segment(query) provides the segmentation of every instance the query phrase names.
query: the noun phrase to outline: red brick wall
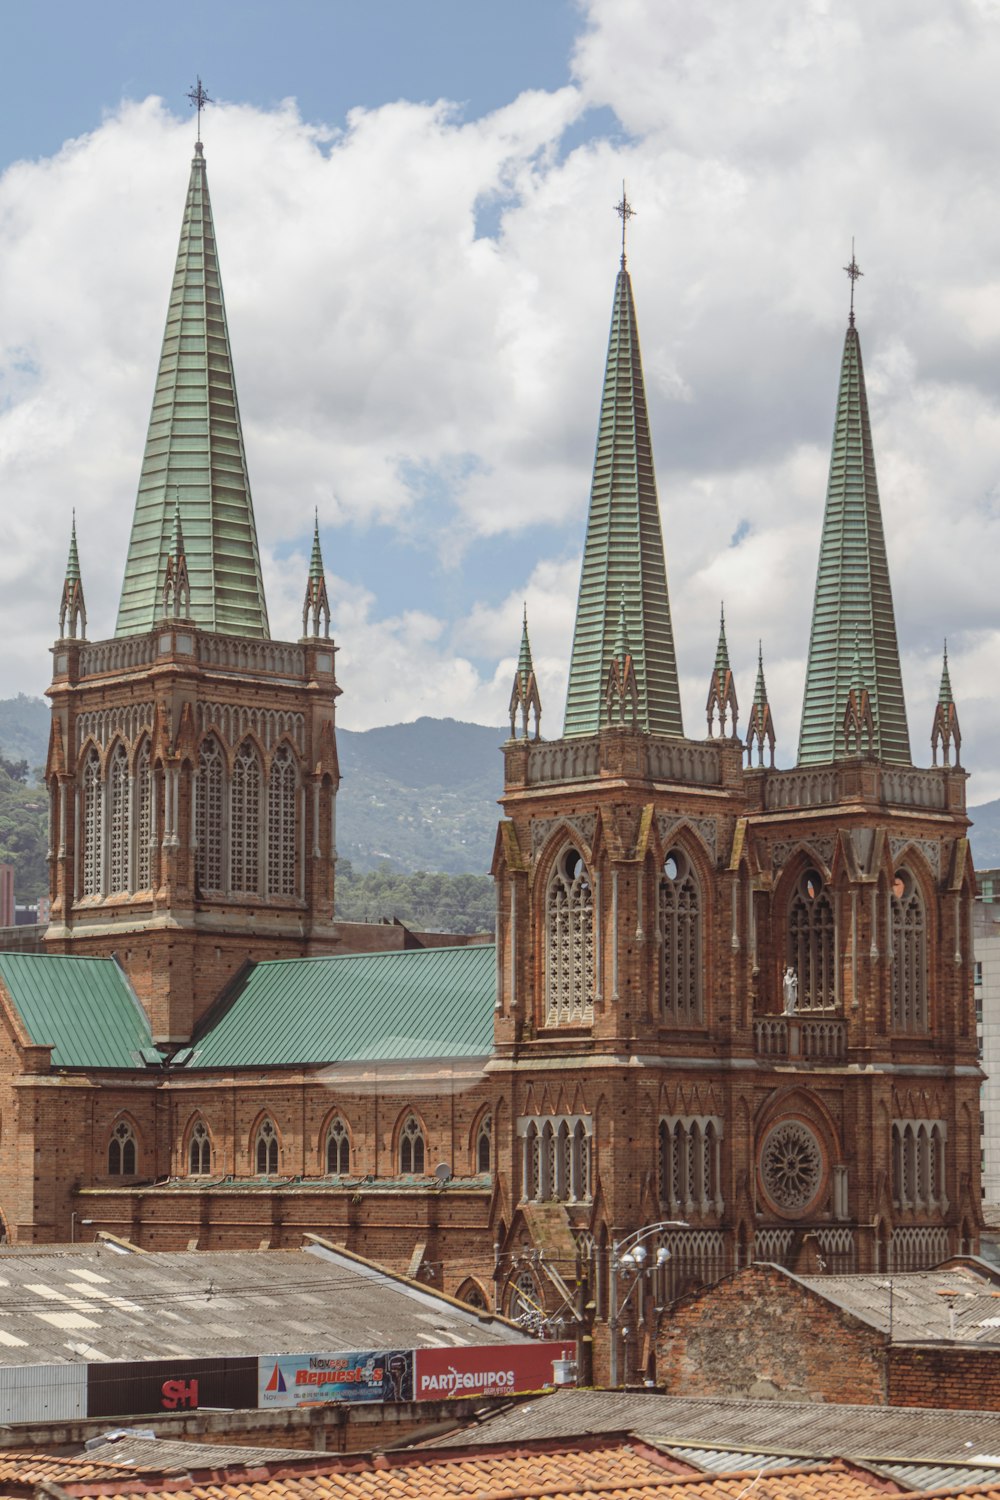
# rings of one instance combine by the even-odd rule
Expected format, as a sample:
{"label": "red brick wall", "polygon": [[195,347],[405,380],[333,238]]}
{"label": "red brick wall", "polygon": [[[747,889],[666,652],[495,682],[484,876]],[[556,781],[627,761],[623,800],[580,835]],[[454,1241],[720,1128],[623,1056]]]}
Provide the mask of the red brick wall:
{"label": "red brick wall", "polygon": [[892,1348],[889,1363],[889,1404],[901,1406],[930,1406],[957,1409],[1000,1410],[1000,1353],[994,1348],[956,1348],[945,1345],[931,1346],[900,1346]]}

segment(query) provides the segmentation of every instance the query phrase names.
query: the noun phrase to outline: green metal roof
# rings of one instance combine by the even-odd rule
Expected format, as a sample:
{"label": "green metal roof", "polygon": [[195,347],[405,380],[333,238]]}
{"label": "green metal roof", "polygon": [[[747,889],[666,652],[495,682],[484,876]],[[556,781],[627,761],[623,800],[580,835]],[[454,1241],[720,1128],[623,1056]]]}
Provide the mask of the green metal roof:
{"label": "green metal roof", "polygon": [[874,752],[881,760],[898,764],[911,764],[910,748],[891,590],[859,338],[852,321],[845,341],[815,595],[798,755],[799,765],[829,763],[841,753],[841,724],[854,673],[855,638],[874,717]]}
{"label": "green metal roof", "polygon": [[492,1051],[495,992],[495,950],[492,944],[398,952],[266,961],[255,965],[223,1009],[207,1018],[207,1029],[195,1040],[187,1068],[222,1068],[435,1059],[487,1056]]}
{"label": "green metal roof", "polygon": [[44,954],[0,953],[0,976],[34,1044],[52,1046],[52,1065],[64,1068],[136,1069],[157,1058],[147,1018],[119,966],[111,959],[91,957],[82,958]]}
{"label": "green metal roof", "polygon": [[604,688],[615,642],[623,593],[639,701],[639,724],[644,730],[675,736],[684,735],[659,510],[635,309],[630,279],[623,260],[616,284],[568,687],[564,736],[595,734],[601,729]]}
{"label": "green metal roof", "polygon": [[180,507],[191,596],[191,617],[205,629],[249,637],[268,638],[269,629],[204,158],[199,141],[192,167],[120,602],[116,634],[123,637],[149,631],[158,617],[166,564],[174,531],[174,511]]}

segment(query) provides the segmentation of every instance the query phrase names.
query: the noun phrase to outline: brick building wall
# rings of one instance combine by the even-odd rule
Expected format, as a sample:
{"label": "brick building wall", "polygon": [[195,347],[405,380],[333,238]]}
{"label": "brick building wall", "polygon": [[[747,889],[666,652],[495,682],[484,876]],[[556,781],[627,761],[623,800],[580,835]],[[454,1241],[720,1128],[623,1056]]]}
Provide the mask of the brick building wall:
{"label": "brick building wall", "polygon": [[1000,1352],[995,1348],[957,1347],[949,1345],[895,1345],[889,1355],[889,1404],[900,1406],[928,1406],[956,1409],[974,1409],[1000,1412]]}

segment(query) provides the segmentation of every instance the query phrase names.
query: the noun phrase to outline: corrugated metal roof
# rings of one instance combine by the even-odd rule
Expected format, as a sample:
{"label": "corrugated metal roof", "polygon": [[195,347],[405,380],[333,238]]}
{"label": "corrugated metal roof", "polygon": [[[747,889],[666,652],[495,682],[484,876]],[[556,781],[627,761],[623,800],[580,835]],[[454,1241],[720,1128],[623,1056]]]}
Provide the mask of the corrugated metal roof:
{"label": "corrugated metal roof", "polygon": [[570,1437],[580,1433],[637,1433],[660,1446],[691,1445],[738,1448],[759,1454],[764,1450],[810,1458],[841,1458],[863,1461],[933,1462],[990,1466],[998,1456],[998,1413],[994,1412],[728,1399],[675,1397],[653,1392],[622,1392],[566,1389],[538,1397],[483,1420],[479,1427],[442,1438],[435,1447]]}
{"label": "corrugated metal roof", "polygon": [[76,1068],[133,1069],[147,1065],[144,1053],[155,1056],[148,1020],[119,966],[111,959],[40,954],[0,953],[0,976],[34,1044],[52,1046],[53,1067]]}
{"label": "corrugated metal roof", "polygon": [[330,1461],[325,1451],[235,1444],[189,1442],[128,1431],[119,1436],[92,1443],[86,1450],[86,1455],[92,1462],[123,1466],[145,1473],[162,1473],[171,1469],[194,1471],[209,1469],[225,1469],[294,1463],[315,1466],[317,1459]]}
{"label": "corrugated metal roof", "polygon": [[255,965],[219,1018],[208,1017],[208,1029],[196,1042],[186,1068],[225,1068],[487,1056],[492,1050],[495,995],[495,950],[492,944],[461,947],[269,961]]}

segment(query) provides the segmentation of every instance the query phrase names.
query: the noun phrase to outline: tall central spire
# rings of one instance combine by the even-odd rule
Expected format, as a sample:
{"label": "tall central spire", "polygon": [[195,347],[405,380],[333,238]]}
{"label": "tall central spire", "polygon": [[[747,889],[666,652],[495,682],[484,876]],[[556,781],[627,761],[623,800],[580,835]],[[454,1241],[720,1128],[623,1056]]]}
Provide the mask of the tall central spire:
{"label": "tall central spire", "polygon": [[623,256],[616,284],[569,679],[564,735],[592,735],[601,729],[604,691],[614,651],[622,604],[638,692],[638,726],[645,731],[674,736],[684,735],[658,502],[637,324],[631,284]]}
{"label": "tall central spire", "polygon": [[[871,752],[881,761],[910,765],[911,759],[899,654],[859,336],[855,326],[852,301],[851,321],[846,332],[815,595],[798,756],[800,766],[832,762],[841,752],[842,717],[854,681],[856,653],[871,705],[874,727]],[[848,272],[854,287],[859,272],[853,256]]]}
{"label": "tall central spire", "polygon": [[190,617],[204,629],[247,637],[268,638],[268,622],[203,151],[200,139],[195,148],[121,596],[116,635],[129,636],[150,630],[157,616],[173,536],[175,511],[181,516],[191,593]]}

